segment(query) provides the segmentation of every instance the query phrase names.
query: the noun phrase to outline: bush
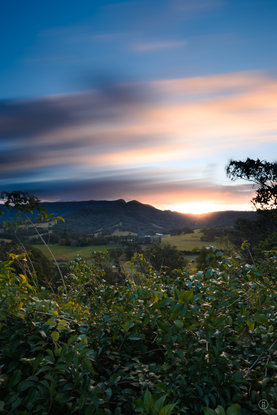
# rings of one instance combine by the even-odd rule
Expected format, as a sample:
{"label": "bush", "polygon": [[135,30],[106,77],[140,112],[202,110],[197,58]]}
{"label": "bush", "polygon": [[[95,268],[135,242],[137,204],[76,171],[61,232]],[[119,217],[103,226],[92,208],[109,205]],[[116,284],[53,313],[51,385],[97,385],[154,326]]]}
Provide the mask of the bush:
{"label": "bush", "polygon": [[186,267],[188,265],[188,261],[185,258],[184,254],[175,247],[177,246],[173,246],[168,243],[165,244],[156,243],[152,244],[144,250],[144,254],[146,258],[156,271],[160,271],[164,270],[165,273],[169,274],[175,269]]}
{"label": "bush", "polygon": [[[230,407],[227,413],[246,414],[259,413],[258,401],[264,399],[274,406],[277,402],[276,385],[277,299],[277,254],[273,251],[268,253],[267,258],[258,265],[248,265],[240,258],[230,258],[216,251],[213,266],[190,275],[183,269],[175,269],[170,276],[147,267],[147,275],[140,273],[139,284],[129,281],[115,287],[105,280],[105,265],[110,261],[107,255],[93,254],[90,263],[77,256],[70,264],[70,273],[65,280],[68,293],[66,297],[64,286],[60,285],[57,293],[33,286],[32,282],[10,268],[11,262],[0,263],[0,304],[1,334],[0,341],[1,375],[0,408],[13,415],[32,414],[131,414],[137,413],[213,414],[212,408],[222,413]],[[168,412],[161,412],[164,406]]]}

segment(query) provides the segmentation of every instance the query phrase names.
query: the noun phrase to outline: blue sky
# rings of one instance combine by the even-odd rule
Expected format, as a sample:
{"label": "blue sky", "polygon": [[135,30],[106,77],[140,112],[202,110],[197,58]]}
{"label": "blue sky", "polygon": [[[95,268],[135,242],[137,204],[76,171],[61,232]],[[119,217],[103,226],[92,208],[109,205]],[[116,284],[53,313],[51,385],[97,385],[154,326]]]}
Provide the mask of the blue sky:
{"label": "blue sky", "polygon": [[193,0],[103,1],[57,1],[37,2],[7,1],[2,8],[1,22],[0,111],[0,190],[27,190],[43,200],[136,199],[159,208],[198,213],[206,211],[237,209],[251,209],[252,186],[245,182],[230,182],[225,175],[225,167],[230,159],[242,160],[248,157],[276,161],[277,137],[277,56],[276,51],[277,31],[276,27],[277,1],[257,0]]}

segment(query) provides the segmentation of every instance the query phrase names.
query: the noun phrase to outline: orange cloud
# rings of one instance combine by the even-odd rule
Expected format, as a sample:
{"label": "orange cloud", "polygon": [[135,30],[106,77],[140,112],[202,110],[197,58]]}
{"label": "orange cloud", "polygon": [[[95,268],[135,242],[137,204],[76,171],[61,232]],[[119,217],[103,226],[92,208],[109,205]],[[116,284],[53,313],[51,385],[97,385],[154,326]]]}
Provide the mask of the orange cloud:
{"label": "orange cloud", "polygon": [[[276,138],[277,120],[275,116],[277,109],[277,81],[260,73],[238,73],[187,79],[158,81],[149,83],[147,87],[163,95],[163,99],[156,103],[145,103],[129,111],[118,111],[117,117],[112,119],[110,123],[105,120],[84,120],[84,123],[52,130],[51,132],[43,133],[31,140],[35,146],[42,146],[45,142],[52,143],[60,142],[66,144],[77,139],[84,147],[95,149],[98,156],[106,157],[111,160],[116,158],[112,155],[122,152],[130,157],[138,158],[143,151],[142,146],[149,155],[160,153],[166,145],[170,159],[173,154],[178,158],[184,158],[199,157],[200,153],[206,154],[214,151],[236,146],[239,140],[240,145],[259,144],[266,141],[274,142]],[[132,144],[132,151],[125,149],[130,146]],[[117,150],[113,147],[113,143],[118,146]]]}

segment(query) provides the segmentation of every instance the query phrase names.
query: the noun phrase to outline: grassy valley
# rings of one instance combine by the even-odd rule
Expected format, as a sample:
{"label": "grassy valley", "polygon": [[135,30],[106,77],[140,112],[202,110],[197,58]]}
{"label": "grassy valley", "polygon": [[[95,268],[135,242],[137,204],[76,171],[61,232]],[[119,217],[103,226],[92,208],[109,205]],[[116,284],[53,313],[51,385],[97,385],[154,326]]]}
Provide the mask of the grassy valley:
{"label": "grassy valley", "polygon": [[[113,249],[113,246],[109,245],[95,245],[83,247],[65,246],[61,246],[58,244],[49,244],[49,246],[54,255],[57,260],[62,261],[69,261],[73,259],[76,255],[79,255],[86,259],[89,259],[92,251],[101,252],[106,252],[110,249]],[[181,251],[192,251],[196,247],[200,248],[204,246],[207,247],[212,245],[217,246],[218,244],[215,242],[212,244],[210,242],[202,241],[200,237],[204,234],[199,230],[194,230],[194,233],[190,234],[174,236],[167,235],[163,235],[161,239],[163,243],[164,242],[174,246]],[[34,247],[40,249],[47,258],[51,260],[51,255],[48,250],[44,245],[40,244],[41,245],[34,245]],[[135,236],[134,233],[115,231],[112,235],[119,236]],[[196,258],[196,255],[186,255],[190,260]]]}
{"label": "grassy valley", "polygon": [[[49,247],[57,260],[66,262],[71,260],[78,255],[79,255],[86,259],[89,259],[91,255],[91,252],[95,251],[102,252],[106,252],[110,247],[106,245],[102,246],[97,246],[77,247],[65,246],[61,246],[57,244],[49,244]],[[51,260],[52,257],[47,248],[43,245],[32,245],[36,248],[40,249],[47,258]]]}

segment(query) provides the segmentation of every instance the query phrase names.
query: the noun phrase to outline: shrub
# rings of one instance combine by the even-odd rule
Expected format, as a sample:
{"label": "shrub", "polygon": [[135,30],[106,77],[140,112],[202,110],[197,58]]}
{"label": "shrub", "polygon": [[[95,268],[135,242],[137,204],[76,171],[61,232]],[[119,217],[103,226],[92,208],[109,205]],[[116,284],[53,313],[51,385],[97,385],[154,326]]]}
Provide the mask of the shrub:
{"label": "shrub", "polygon": [[277,254],[271,251],[265,261],[256,266],[246,264],[241,260],[219,255],[216,266],[190,275],[184,270],[176,270],[170,275],[158,273],[149,267],[145,277],[141,274],[140,285],[131,281],[116,287],[104,280],[105,270],[102,265],[108,258],[93,253],[90,263],[77,256],[71,263],[70,274],[65,278],[69,298],[64,295],[64,288],[61,284],[57,293],[37,288],[22,275],[14,273],[8,261],[0,263],[0,287],[2,295],[0,305],[1,328],[0,347],[2,388],[0,394],[0,407],[14,415],[29,414],[101,414],[166,413],[164,407],[173,414],[212,414],[212,408],[229,413],[246,414],[259,413],[258,401],[265,398],[271,406],[277,403],[275,349],[277,338],[275,327],[277,322],[276,293],[277,272],[276,268]]}

